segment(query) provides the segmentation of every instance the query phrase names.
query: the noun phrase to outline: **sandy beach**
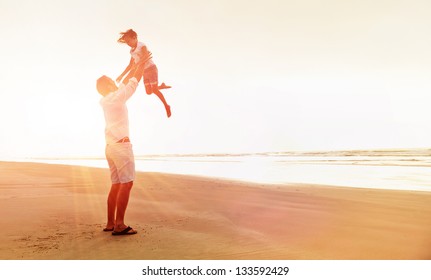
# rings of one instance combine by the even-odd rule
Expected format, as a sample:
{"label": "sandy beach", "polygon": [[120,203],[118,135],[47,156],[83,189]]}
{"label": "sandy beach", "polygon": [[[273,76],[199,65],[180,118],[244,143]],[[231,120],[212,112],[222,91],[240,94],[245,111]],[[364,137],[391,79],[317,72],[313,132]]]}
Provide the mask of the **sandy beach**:
{"label": "sandy beach", "polygon": [[106,198],[110,185],[107,169],[73,166],[10,162],[0,162],[0,207],[2,214],[0,244],[0,259],[7,260],[38,259],[42,260],[65,259],[89,260],[150,259],[158,260],[193,259],[292,259],[296,260],[389,259],[431,259],[431,192],[397,191],[309,185],[265,185],[201,177],[155,173],[138,173],[126,216],[126,223],[138,230],[138,234],[131,236],[114,236],[102,231],[106,217]]}

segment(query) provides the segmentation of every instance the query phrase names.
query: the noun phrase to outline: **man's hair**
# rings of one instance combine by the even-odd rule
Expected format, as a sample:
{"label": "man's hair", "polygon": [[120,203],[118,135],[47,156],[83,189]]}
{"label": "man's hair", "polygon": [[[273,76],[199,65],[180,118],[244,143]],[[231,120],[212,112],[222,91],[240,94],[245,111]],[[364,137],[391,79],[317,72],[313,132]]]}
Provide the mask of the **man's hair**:
{"label": "man's hair", "polygon": [[100,94],[104,94],[109,93],[107,87],[107,85],[111,82],[111,78],[108,77],[104,75],[105,76],[101,76],[97,81],[96,86],[97,90]]}
{"label": "man's hair", "polygon": [[132,38],[137,37],[137,33],[132,29],[130,29],[124,32],[120,32],[121,37],[118,40],[119,43],[126,43],[126,38]]}

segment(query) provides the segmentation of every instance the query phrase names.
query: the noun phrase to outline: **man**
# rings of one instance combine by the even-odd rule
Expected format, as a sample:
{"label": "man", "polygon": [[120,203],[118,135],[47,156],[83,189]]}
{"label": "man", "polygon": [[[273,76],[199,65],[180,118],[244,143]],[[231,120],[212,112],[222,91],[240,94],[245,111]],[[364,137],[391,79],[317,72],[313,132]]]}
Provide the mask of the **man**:
{"label": "man", "polygon": [[132,71],[128,75],[121,85],[117,87],[114,81],[110,78],[106,76],[100,77],[97,81],[97,90],[103,97],[100,102],[104,112],[106,126],[105,130],[106,148],[105,152],[108,163],[110,169],[112,185],[107,200],[107,223],[103,231],[112,231],[112,235],[124,235],[137,234],[136,230],[125,224],[124,219],[131,191],[135,177],[135,165],[133,152],[129,137],[129,125],[127,108],[125,103],[134,93],[143,74],[145,61],[151,58],[151,53],[148,53],[146,58]]}

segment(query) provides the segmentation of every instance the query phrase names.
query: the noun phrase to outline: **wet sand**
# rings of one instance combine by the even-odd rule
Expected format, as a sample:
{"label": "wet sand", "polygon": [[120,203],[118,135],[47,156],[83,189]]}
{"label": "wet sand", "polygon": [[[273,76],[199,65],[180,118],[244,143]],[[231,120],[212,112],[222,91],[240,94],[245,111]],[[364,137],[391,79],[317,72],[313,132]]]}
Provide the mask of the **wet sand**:
{"label": "wet sand", "polygon": [[114,236],[102,230],[106,221],[106,198],[110,185],[108,169],[30,163],[0,162],[0,208],[1,212],[0,259],[7,260],[36,259],[42,260],[65,259],[85,260],[90,259],[110,260],[145,259],[163,260],[210,259],[234,260],[239,259],[291,259],[295,260],[394,259],[431,259],[431,192],[397,191],[294,184],[288,185],[264,185],[210,178],[154,173],[138,173],[133,189],[126,216],[126,223],[138,230],[138,234],[129,236]]}

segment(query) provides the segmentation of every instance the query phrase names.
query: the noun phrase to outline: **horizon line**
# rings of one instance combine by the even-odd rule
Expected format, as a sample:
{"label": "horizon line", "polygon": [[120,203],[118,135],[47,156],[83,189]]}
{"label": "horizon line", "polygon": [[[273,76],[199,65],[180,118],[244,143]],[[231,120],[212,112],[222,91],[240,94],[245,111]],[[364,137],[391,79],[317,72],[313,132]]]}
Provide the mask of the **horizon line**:
{"label": "horizon line", "polygon": [[[383,152],[387,153],[392,152],[396,153],[416,151],[431,151],[431,147],[424,147],[420,148],[380,148],[364,149],[326,150],[301,150],[279,151],[253,152],[225,153],[178,153],[156,154],[145,154],[135,155],[135,158],[154,157],[204,157],[240,156],[260,156],[275,155],[273,156],[282,155],[311,155],[320,154],[320,155],[332,153],[358,153]],[[67,159],[71,160],[76,159],[85,159],[89,160],[94,159],[105,159],[105,155],[94,155],[90,156],[86,155],[70,156],[59,155],[57,156],[22,156],[12,157],[8,156],[5,158],[23,159],[46,160]]]}

